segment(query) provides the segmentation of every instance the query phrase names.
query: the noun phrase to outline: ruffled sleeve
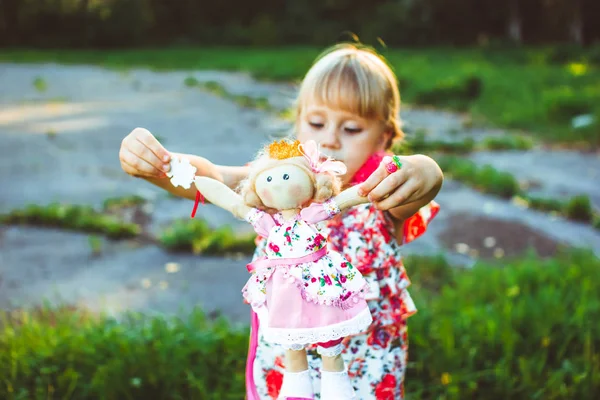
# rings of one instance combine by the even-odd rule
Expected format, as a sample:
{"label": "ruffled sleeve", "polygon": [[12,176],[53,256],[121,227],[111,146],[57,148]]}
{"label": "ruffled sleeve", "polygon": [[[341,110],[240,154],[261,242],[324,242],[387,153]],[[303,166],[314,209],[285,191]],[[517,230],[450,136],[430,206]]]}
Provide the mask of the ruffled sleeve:
{"label": "ruffled sleeve", "polygon": [[313,203],[309,206],[301,210],[300,213],[301,218],[305,221],[312,224],[320,222],[331,218],[341,212],[333,197],[322,203]]}
{"label": "ruffled sleeve", "polygon": [[430,203],[420,208],[419,211],[409,218],[404,223],[403,244],[411,242],[426,232],[428,224],[430,223],[440,210],[440,206],[435,201],[431,201]]}
{"label": "ruffled sleeve", "polygon": [[254,228],[255,232],[259,235],[263,237],[268,237],[270,231],[276,224],[272,216],[264,211],[254,208],[252,208],[246,215],[244,219],[251,224]]}

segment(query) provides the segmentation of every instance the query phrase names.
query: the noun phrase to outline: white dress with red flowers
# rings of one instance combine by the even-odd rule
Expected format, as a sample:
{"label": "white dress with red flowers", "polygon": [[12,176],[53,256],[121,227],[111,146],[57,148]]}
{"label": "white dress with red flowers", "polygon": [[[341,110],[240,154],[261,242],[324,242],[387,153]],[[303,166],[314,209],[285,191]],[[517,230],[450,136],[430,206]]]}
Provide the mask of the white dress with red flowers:
{"label": "white dress with red flowers", "polygon": [[254,208],[246,215],[246,220],[251,223],[258,234],[267,238],[264,256],[253,263],[252,275],[242,291],[244,298],[258,315],[263,336],[269,342],[280,344],[288,348],[298,349],[308,345],[343,338],[366,330],[373,320],[365,299],[369,291],[369,285],[360,272],[340,253],[328,247],[328,242],[320,223],[337,215],[340,211],[332,198],[322,204],[314,203],[289,220],[284,220],[281,214],[271,215]]}

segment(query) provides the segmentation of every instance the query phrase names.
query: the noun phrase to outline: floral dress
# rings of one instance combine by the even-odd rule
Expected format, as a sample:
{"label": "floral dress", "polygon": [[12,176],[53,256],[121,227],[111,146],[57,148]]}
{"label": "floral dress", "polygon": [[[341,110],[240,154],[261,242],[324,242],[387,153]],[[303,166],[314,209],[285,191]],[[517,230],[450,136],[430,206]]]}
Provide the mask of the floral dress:
{"label": "floral dress", "polygon": [[252,275],[242,291],[246,302],[250,304],[258,316],[263,336],[267,341],[298,350],[308,345],[340,339],[366,330],[372,321],[366,299],[370,286],[358,270],[339,253],[327,245],[326,233],[320,223],[337,215],[340,210],[332,197],[322,204],[314,203],[303,209],[294,217],[284,220],[280,213],[272,215],[257,209],[251,209],[245,217],[259,235],[266,236],[265,257],[256,258],[249,266]]}
{"label": "floral dress", "polygon": [[[343,214],[327,221],[326,231],[330,246],[343,254],[345,258],[359,270],[370,285],[370,293],[367,300],[374,321],[367,331],[344,339],[343,356],[358,399],[365,400],[400,400],[404,398],[404,380],[408,351],[407,318],[417,311],[408,291],[410,282],[401,260],[400,249],[401,243],[397,243],[393,223],[388,214],[377,209],[370,204],[363,204],[350,209]],[[285,349],[265,341],[260,328],[257,333],[257,346],[249,351],[249,363],[252,377],[250,381],[254,391],[261,400],[277,399],[283,378]],[[403,243],[407,243],[422,235],[439,210],[439,204],[432,202],[404,222]],[[319,399],[321,359],[314,348],[309,348],[308,357],[316,399]],[[385,154],[378,154],[373,156],[357,174],[362,182],[375,169]],[[263,256],[266,250],[266,239],[258,237],[255,258]]]}

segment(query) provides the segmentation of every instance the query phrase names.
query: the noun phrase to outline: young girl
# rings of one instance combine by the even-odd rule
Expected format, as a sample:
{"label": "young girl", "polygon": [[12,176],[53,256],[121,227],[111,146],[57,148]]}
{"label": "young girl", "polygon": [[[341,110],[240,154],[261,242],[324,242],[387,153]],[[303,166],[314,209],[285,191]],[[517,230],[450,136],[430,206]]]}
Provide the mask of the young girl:
{"label": "young girl", "polygon": [[[296,130],[299,141],[316,140],[327,155],[346,164],[347,172],[342,179],[344,187],[359,185],[359,194],[368,197],[371,202],[359,205],[327,221],[327,235],[330,246],[339,252],[361,272],[371,287],[371,296],[367,299],[374,321],[368,331],[348,338],[343,342],[343,355],[349,354],[348,372],[358,399],[396,400],[403,398],[408,345],[407,334],[407,318],[417,311],[408,291],[410,283],[401,260],[400,247],[423,234],[428,224],[440,208],[433,200],[441,188],[443,175],[438,165],[430,158],[422,155],[396,156],[389,153],[392,142],[402,138],[399,117],[400,99],[396,77],[382,58],[371,50],[347,44],[331,47],[318,58],[301,83],[296,108]],[[141,177],[174,194],[195,199],[195,189],[173,188],[165,175],[169,168],[170,155],[147,130],[137,128],[124,139],[120,153],[122,168],[131,175]],[[267,343],[258,331],[256,342],[251,340],[248,362],[247,392],[249,400],[278,399],[283,376],[285,349]],[[197,174],[212,177],[234,189],[247,174],[247,167],[216,166],[204,158],[184,154],[198,170]],[[309,353],[309,364],[316,399],[320,399],[319,389],[321,376],[319,354],[312,349]],[[258,237],[254,260],[266,255],[266,238]]]}

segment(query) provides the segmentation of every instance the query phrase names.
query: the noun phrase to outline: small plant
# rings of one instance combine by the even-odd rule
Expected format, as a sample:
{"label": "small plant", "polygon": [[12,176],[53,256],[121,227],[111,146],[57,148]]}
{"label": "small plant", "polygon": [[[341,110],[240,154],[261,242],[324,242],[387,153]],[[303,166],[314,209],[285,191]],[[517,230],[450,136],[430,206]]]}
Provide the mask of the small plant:
{"label": "small plant", "polygon": [[46,133],[48,139],[52,140],[56,138],[57,134],[55,130],[49,129]]}
{"label": "small plant", "polygon": [[589,197],[584,195],[579,196],[575,196],[570,199],[566,205],[565,210],[565,215],[570,219],[578,221],[587,222],[592,222],[593,212],[591,202]]}
{"label": "small plant", "polygon": [[117,209],[130,207],[142,205],[146,203],[146,199],[138,195],[133,195],[129,196],[110,198],[106,199],[103,203],[103,209],[106,211],[111,211]]}
{"label": "small plant", "polygon": [[90,235],[88,238],[89,245],[91,250],[92,256],[97,256],[101,254],[102,248],[102,242],[101,238],[95,235]]}
{"label": "small plant", "polygon": [[162,232],[159,238],[159,242],[167,249],[175,251],[191,251],[193,248],[193,242],[207,236],[212,231],[206,221],[202,219],[192,219],[190,220],[178,220],[174,222]]}
{"label": "small plant", "polygon": [[44,92],[47,90],[48,86],[46,81],[42,77],[38,76],[39,77],[35,77],[32,83],[32,84],[37,91],[40,92]]}
{"label": "small plant", "polygon": [[184,85],[187,87],[196,87],[199,85],[199,81],[194,77],[193,76],[189,76],[184,79]]}
{"label": "small plant", "polygon": [[517,135],[504,135],[506,136],[486,137],[483,141],[483,148],[490,150],[530,150],[533,146],[533,141],[529,138],[523,136]]}
{"label": "small plant", "polygon": [[527,202],[530,208],[545,212],[557,212],[562,213],[564,209],[564,203],[559,200],[555,199],[549,199],[538,197],[533,197],[521,195]]}
{"label": "small plant", "polygon": [[206,221],[201,219],[194,219],[192,220],[180,220],[176,221],[161,234],[159,241],[166,248],[173,251],[190,251],[196,254],[222,255],[239,253],[248,254],[252,254],[255,248],[255,239],[256,235],[252,233],[243,235],[239,235],[235,234],[232,228],[228,226],[221,227],[215,230],[211,229]]}

